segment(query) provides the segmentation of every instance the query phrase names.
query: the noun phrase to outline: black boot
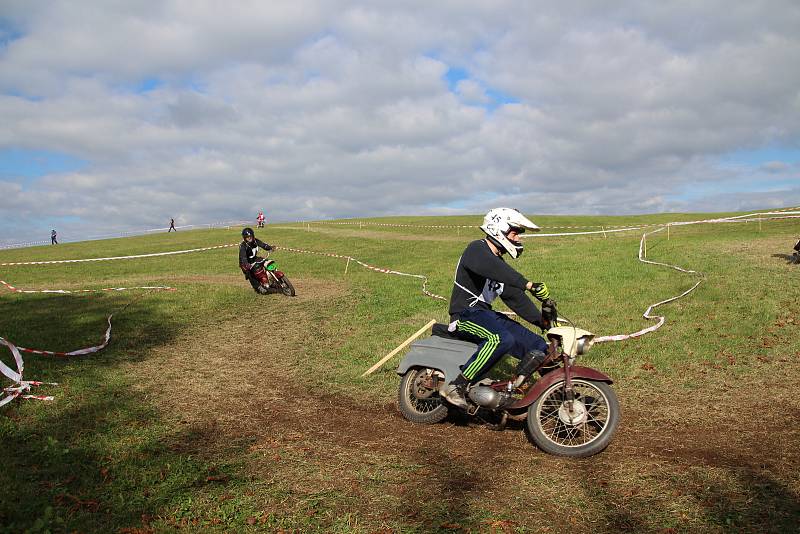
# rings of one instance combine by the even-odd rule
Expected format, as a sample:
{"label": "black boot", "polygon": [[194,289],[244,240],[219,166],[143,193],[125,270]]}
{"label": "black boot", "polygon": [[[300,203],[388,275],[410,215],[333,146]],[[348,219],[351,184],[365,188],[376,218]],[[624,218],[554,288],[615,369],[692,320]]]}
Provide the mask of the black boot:
{"label": "black boot", "polygon": [[526,354],[519,362],[516,371],[517,376],[513,386],[519,387],[525,379],[532,375],[535,371],[541,367],[547,357],[543,352],[534,350]]}

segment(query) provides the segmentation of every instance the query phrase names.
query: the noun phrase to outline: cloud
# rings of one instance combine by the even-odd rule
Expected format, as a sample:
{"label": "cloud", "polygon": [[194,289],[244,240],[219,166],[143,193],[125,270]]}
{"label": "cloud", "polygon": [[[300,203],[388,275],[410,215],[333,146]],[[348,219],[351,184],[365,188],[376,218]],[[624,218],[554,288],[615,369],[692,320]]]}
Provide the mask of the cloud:
{"label": "cloud", "polygon": [[[86,163],[77,171],[47,173],[21,185],[7,182],[0,209],[0,239],[16,236],[27,224],[35,233],[59,220],[75,228],[159,226],[172,215],[183,222],[249,218],[261,207],[275,220],[397,214],[481,212],[501,201],[533,213],[614,213],[679,210],[730,210],[757,200],[798,204],[796,159],[732,168],[723,162],[726,154],[773,145],[800,151],[800,70],[789,67],[800,63],[800,9],[795,2],[748,2],[745,6],[706,0],[690,5],[623,3],[612,9],[584,1],[562,6],[546,2],[406,2],[389,6],[382,2],[171,2],[88,3],[52,2],[47,5],[6,1],[0,46],[0,148],[58,152]],[[453,68],[465,74],[452,85],[446,78]]]}

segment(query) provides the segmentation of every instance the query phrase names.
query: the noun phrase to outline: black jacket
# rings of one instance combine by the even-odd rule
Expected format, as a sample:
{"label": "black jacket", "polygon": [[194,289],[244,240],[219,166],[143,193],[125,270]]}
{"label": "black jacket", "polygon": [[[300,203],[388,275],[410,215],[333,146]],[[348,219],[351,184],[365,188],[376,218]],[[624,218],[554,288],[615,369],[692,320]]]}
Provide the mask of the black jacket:
{"label": "black jacket", "polygon": [[485,239],[472,241],[464,251],[457,266],[453,290],[451,295],[449,312],[452,321],[458,319],[461,312],[469,308],[492,309],[491,304],[498,295],[504,303],[521,317],[531,323],[541,327],[541,313],[525,293],[528,280],[505,262],[501,257],[494,254]]}
{"label": "black jacket", "polygon": [[257,258],[258,252],[258,248],[260,247],[267,251],[275,250],[272,246],[263,242],[257,238],[254,238],[253,242],[249,243],[243,240],[240,245],[239,256],[239,264],[242,269],[246,271],[250,270],[252,262]]}

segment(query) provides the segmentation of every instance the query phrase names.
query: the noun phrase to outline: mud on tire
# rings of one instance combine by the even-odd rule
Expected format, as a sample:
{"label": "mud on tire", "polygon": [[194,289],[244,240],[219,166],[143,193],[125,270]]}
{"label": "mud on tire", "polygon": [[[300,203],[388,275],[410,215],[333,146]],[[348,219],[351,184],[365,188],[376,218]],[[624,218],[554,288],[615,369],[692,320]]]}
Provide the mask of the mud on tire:
{"label": "mud on tire", "polygon": [[438,423],[446,418],[449,412],[448,408],[443,402],[436,391],[425,386],[426,381],[435,370],[425,368],[415,368],[407,371],[401,381],[398,391],[398,406],[401,413],[405,418],[415,423],[430,424]]}

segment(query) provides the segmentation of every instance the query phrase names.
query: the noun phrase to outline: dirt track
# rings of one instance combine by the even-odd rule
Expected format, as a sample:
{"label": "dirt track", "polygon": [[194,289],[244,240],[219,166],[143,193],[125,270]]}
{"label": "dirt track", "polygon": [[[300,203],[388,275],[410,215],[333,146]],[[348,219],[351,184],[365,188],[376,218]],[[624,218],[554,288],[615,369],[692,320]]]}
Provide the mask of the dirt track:
{"label": "dirt track", "polygon": [[306,389],[296,377],[303,376],[296,348],[301,347],[314,328],[302,310],[314,299],[338,297],[336,287],[309,280],[298,280],[298,285],[307,289],[283,318],[295,326],[278,338],[256,339],[254,352],[252,332],[234,322],[199,337],[191,335],[155,352],[158,356],[130,370],[142,376],[145,389],[160,395],[166,413],[179,415],[180,425],[194,437],[183,445],[193,453],[214,456],[234,442],[246,444],[251,475],[257,480],[290,488],[298,502],[324,491],[349,496],[349,508],[379,525],[382,519],[402,517],[414,524],[423,524],[431,517],[447,517],[450,525],[467,525],[476,506],[501,513],[516,510],[513,526],[538,525],[542,531],[590,527],[597,531],[645,531],[653,528],[645,511],[657,507],[675,510],[676,521],[689,531],[709,518],[722,523],[732,510],[750,506],[752,519],[745,529],[754,529],[760,517],[800,517],[800,493],[797,412],[790,409],[798,392],[785,388],[764,394],[765,378],[778,371],[797,375],[797,361],[758,362],[756,372],[743,379],[714,378],[706,391],[686,392],[668,379],[655,391],[632,382],[616,385],[624,416],[614,440],[605,453],[583,461],[548,457],[528,442],[520,424],[499,433],[455,417],[433,426],[414,425],[401,417],[392,398],[377,405]]}

